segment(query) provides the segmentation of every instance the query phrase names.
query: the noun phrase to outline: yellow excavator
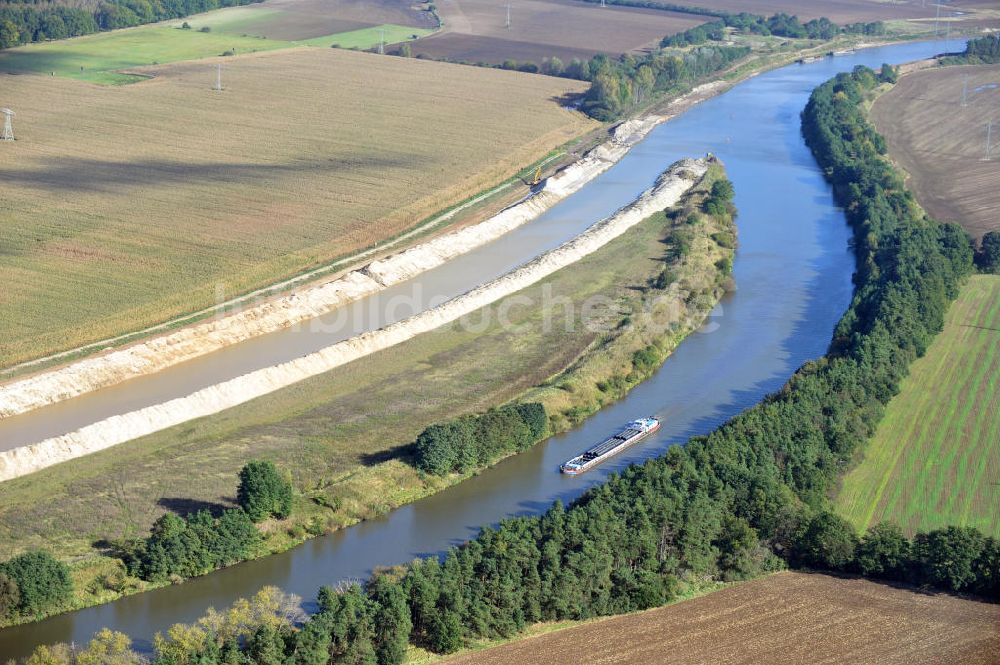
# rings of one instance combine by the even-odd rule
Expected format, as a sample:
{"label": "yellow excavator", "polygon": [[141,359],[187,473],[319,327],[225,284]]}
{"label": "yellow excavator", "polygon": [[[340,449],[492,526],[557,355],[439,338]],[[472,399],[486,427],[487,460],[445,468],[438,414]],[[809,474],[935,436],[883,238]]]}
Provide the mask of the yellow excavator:
{"label": "yellow excavator", "polygon": [[541,166],[538,166],[535,171],[532,179],[529,186],[533,187],[539,184],[541,180],[541,172],[542,174]]}

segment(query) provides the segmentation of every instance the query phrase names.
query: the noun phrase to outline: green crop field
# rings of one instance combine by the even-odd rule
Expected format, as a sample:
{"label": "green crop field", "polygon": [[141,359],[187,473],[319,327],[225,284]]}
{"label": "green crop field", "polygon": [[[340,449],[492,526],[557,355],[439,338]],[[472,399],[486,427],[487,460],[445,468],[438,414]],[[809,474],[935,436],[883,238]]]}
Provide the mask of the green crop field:
{"label": "green crop field", "polygon": [[230,51],[238,54],[292,47],[292,42],[265,39],[213,32],[203,32],[159,24],[85,36],[77,38],[29,45],[0,52],[0,73],[23,74],[50,74],[104,84],[117,84],[134,82],[145,77],[119,73],[123,69],[217,56]]}
{"label": "green crop field", "polygon": [[[331,47],[369,49],[377,45],[383,36],[387,44],[403,42],[431,33],[429,29],[389,24],[298,40],[273,39],[264,36],[269,19],[277,22],[281,18],[276,10],[254,9],[234,7],[176,21],[102,33],[71,39],[29,45],[0,52],[0,74],[47,74],[104,84],[132,83],[147,77],[126,71],[137,67],[163,64],[223,55],[233,55],[303,46]],[[190,27],[186,29],[180,27],[186,22]]]}
{"label": "green crop field", "polygon": [[341,48],[369,49],[375,46],[384,38],[384,44],[394,44],[412,40],[432,33],[432,30],[416,28],[406,26],[386,24],[379,26],[355,30],[301,41],[300,44],[325,47],[334,45]]}
{"label": "green crop field", "polygon": [[913,364],[910,375],[904,382],[900,393],[892,400],[862,463],[848,474],[836,502],[841,513],[861,529],[883,520],[895,521],[909,533],[955,524],[974,526],[990,535],[1000,536],[1000,400],[998,385],[1000,366],[1000,276],[974,276],[949,311],[944,328],[925,355]]}

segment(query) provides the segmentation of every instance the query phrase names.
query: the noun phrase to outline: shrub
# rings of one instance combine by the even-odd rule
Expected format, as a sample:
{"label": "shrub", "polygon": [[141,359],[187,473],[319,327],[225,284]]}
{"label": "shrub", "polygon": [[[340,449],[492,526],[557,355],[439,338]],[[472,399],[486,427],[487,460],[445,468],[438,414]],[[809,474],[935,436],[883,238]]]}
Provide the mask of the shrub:
{"label": "shrub", "polygon": [[[58,561],[47,552],[39,550],[33,550],[20,555],[0,565],[0,572],[16,585],[18,594],[17,610],[25,614],[34,614],[65,602],[72,596],[73,588],[68,567],[63,563]],[[11,595],[8,589],[8,603]]]}
{"label": "shrub", "polygon": [[238,508],[225,511],[219,518],[215,518],[207,511],[200,511],[186,518],[170,513],[165,514],[154,523],[150,535],[137,549],[128,563],[133,573],[147,580],[159,581],[196,576],[249,558],[255,545],[260,541],[259,533],[244,510]]}
{"label": "shrub", "polygon": [[540,403],[524,403],[504,406],[479,415],[462,417],[427,427],[416,439],[416,466],[426,472],[439,475],[455,472],[467,472],[479,466],[488,464],[506,453],[524,450],[543,437],[547,429],[547,414]]}
{"label": "shrub", "polygon": [[9,577],[4,573],[0,572],[0,619],[8,616],[20,605],[20,593],[16,582]]}
{"label": "shrub", "polygon": [[1000,274],[1000,232],[994,231],[990,231],[983,236],[980,247],[976,254],[975,262],[979,270],[984,273]]}
{"label": "shrub", "polygon": [[262,460],[251,460],[241,470],[239,475],[240,481],[237,493],[238,502],[252,521],[259,522],[271,516],[283,519],[290,515],[292,507],[292,489],[290,481],[281,475],[273,462]]}

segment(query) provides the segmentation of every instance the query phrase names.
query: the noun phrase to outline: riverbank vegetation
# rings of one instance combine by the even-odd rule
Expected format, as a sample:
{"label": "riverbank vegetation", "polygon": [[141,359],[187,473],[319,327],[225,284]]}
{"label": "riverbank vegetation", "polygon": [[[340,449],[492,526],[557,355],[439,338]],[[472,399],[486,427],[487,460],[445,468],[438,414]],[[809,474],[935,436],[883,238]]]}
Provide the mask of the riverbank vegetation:
{"label": "riverbank vegetation", "polygon": [[[295,492],[290,518],[265,520],[259,527],[263,539],[254,556],[286,550],[308,538],[373,517],[469,477],[467,471],[442,477],[417,471],[413,443],[426,427],[509,402],[543,404],[550,432],[564,431],[649,376],[690,331],[701,323],[732,281],[728,274],[736,237],[727,187],[713,185],[725,175],[716,163],[676,209],[654,215],[593,254],[514,296],[502,326],[496,309],[487,308],[459,322],[243,406],[33,474],[0,485],[0,533],[14,551],[41,545],[54,548],[71,563],[77,595],[61,611],[103,602],[160,585],[128,575],[111,545],[146,533],[166,509],[185,516],[206,508],[216,515],[234,507],[234,478],[248,458],[269,459],[292,474]],[[53,504],[43,499],[55,491],[67,499]],[[399,394],[420,394],[420,400],[399,401]],[[725,214],[706,214],[704,206],[725,210]],[[571,305],[586,302],[597,303],[588,309]]]}
{"label": "riverbank vegetation", "polygon": [[490,465],[500,457],[525,450],[543,438],[547,431],[547,418],[543,404],[529,403],[506,405],[479,415],[470,415],[428,427],[417,437],[415,445],[415,465],[424,471],[438,475],[453,473],[464,473]]}
{"label": "riverbank vegetation", "polygon": [[64,604],[72,597],[73,587],[68,566],[64,563],[56,560],[49,552],[41,550],[31,550],[0,563],[0,621],[7,621],[13,618],[35,617],[43,615]]}
{"label": "riverbank vegetation", "polygon": [[1000,62],[1000,35],[987,35],[979,38],[971,39],[967,42],[965,51],[959,56],[943,59],[946,64],[992,64]]}
{"label": "riverbank vegetation", "polygon": [[724,41],[728,36],[727,29],[747,34],[803,39],[828,40],[839,34],[861,34],[871,36],[880,36],[886,33],[885,25],[881,22],[852,24],[841,27],[824,17],[810,20],[803,24],[796,16],[780,13],[768,17],[742,12],[738,14],[724,14],[719,20],[706,23],[678,34],[666,37],[661,42],[661,47],[683,47],[703,44],[709,41]]}
{"label": "riverbank vegetation", "polygon": [[[784,388],[710,433],[609,479],[567,507],[557,503],[541,516],[506,520],[439,558],[424,559],[371,579],[366,594],[351,588],[338,603],[320,602],[324,608],[368,606],[373,613],[394,611],[399,594],[406,598],[410,626],[400,616],[390,631],[366,638],[369,613],[324,609],[301,630],[267,640],[268,648],[280,654],[315,653],[331,662],[349,662],[355,645],[375,653],[371,662],[398,663],[394,646],[404,638],[439,652],[454,651],[470,638],[510,636],[532,622],[627,612],[665,603],[683,578],[708,576],[743,580],[787,564],[841,570],[947,589],[1000,595],[1000,543],[970,528],[950,527],[907,539],[893,526],[876,526],[859,540],[853,528],[829,510],[829,494],[844,467],[869,439],[912,362],[923,353],[943,325],[944,313],[973,268],[970,240],[959,228],[926,218],[883,155],[885,145],[865,117],[861,104],[880,81],[874,71],[861,66],[817,88],[802,117],[805,137],[831,182],[853,228],[858,262],[855,297],[835,331],[828,355],[799,369]],[[207,657],[225,647],[227,641],[206,633],[199,643],[184,642],[188,659]],[[339,635],[362,635],[358,640],[335,641]]]}

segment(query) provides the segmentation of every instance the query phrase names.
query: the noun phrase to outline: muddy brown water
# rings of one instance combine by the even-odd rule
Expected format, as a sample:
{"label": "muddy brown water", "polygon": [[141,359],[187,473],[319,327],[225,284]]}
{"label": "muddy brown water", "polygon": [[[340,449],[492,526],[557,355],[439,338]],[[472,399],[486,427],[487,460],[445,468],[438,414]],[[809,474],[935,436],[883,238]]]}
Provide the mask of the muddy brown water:
{"label": "muddy brown water", "polygon": [[[89,419],[139,406],[139,396],[158,400],[305,353],[344,337],[407,315],[500,274],[557,245],[636,197],[670,162],[711,151],[722,158],[736,187],[740,244],[734,267],[737,290],[722,301],[702,330],[690,336],[653,377],[573,431],[557,436],[456,486],[365,523],[308,542],[286,553],[238,565],[185,583],[0,632],[0,657],[25,657],[37,645],[61,641],[83,643],[104,626],[131,634],[140,648],[149,648],[152,635],[173,623],[195,620],[210,606],[221,608],[270,584],[311,601],[319,585],[366,577],[374,568],[436,554],[475,535],[478,528],[509,516],[537,514],[557,499],[568,502],[612,472],[661,453],[693,435],[705,433],[782,385],[798,365],[825,352],[834,324],[849,304],[854,260],[848,249],[849,230],[800,134],[799,115],[812,89],[832,76],[860,64],[876,67],[885,62],[900,63],[963,47],[961,43],[937,41],[890,46],[783,68],[752,78],[659,127],[617,165],[535,221],[486,246],[391,290],[355,309],[340,328],[277,333],[84,398]],[[655,414],[665,421],[659,433],[579,478],[562,476],[557,466],[634,417]],[[82,413],[72,400],[30,414],[18,425],[29,439],[45,432],[60,433],[78,427]],[[0,442],[15,430],[0,428]],[[411,298],[410,306],[400,305],[399,296]]]}

